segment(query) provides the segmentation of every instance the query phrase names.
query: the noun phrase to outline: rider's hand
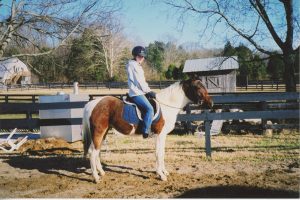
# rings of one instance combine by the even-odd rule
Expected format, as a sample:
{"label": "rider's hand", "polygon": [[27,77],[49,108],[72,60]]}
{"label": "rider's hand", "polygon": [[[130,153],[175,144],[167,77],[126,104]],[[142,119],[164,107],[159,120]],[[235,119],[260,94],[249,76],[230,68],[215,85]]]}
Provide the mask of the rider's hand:
{"label": "rider's hand", "polygon": [[152,91],[151,91],[147,93],[146,96],[148,98],[154,98],[155,100],[156,96],[156,93]]}

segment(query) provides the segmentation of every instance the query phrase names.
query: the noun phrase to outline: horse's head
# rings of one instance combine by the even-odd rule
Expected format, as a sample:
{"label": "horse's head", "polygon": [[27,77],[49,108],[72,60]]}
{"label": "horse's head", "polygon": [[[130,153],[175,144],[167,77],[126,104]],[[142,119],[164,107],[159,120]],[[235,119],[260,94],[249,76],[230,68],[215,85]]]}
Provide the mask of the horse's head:
{"label": "horse's head", "polygon": [[189,98],[192,102],[196,104],[200,104],[202,106],[207,108],[211,108],[213,107],[213,103],[212,99],[209,95],[206,88],[202,83],[200,80],[190,79],[188,80],[180,82],[182,83],[183,90],[187,98]]}

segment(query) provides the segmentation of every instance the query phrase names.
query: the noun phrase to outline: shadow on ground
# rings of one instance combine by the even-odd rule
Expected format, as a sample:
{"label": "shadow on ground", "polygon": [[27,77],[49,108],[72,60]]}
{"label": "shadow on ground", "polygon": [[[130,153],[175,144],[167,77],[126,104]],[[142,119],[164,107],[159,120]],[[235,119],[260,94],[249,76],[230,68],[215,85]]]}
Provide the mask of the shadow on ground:
{"label": "shadow on ground", "polygon": [[[22,156],[4,157],[0,156],[3,160],[11,166],[15,168],[30,170],[36,169],[40,172],[47,174],[53,174],[57,175],[66,176],[70,178],[79,179],[79,180],[91,182],[91,179],[81,178],[77,176],[73,176],[62,173],[62,170],[75,174],[73,175],[83,173],[91,176],[91,172],[87,172],[87,169],[90,169],[90,164],[88,159],[81,157],[67,157],[63,156],[43,157]],[[130,167],[114,165],[109,165],[105,163],[102,163],[104,171],[122,174],[129,174],[137,176],[146,179],[150,178],[141,174],[142,172],[153,173],[152,171],[148,171],[136,170]]]}
{"label": "shadow on ground", "polygon": [[298,192],[283,190],[267,189],[255,187],[239,186],[217,186],[213,187],[214,186],[211,187],[199,188],[187,191],[180,195],[174,198],[299,198],[299,192]]}

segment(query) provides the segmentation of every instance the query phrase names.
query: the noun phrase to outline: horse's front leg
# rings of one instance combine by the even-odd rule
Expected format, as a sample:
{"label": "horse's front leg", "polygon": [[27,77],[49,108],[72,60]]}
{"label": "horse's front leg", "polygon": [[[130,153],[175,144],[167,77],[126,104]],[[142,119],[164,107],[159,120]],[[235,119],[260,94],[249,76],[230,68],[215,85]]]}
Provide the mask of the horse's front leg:
{"label": "horse's front leg", "polygon": [[167,181],[167,175],[169,175],[169,174],[165,168],[165,163],[164,159],[165,151],[165,145],[166,135],[168,134],[162,133],[158,135],[156,141],[156,173],[160,176],[161,180],[166,181]]}

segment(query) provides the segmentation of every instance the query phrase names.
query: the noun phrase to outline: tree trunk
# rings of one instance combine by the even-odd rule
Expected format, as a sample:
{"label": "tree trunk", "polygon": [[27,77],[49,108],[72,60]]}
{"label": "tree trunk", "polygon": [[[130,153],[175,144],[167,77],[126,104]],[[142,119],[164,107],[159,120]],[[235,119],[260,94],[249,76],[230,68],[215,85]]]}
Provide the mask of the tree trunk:
{"label": "tree trunk", "polygon": [[286,91],[289,92],[296,92],[296,86],[295,69],[295,56],[292,52],[288,51],[283,53],[283,60],[285,67],[284,79],[286,86]]}

